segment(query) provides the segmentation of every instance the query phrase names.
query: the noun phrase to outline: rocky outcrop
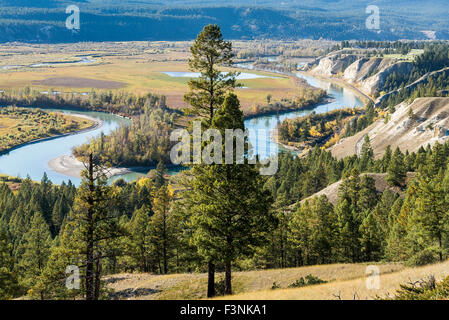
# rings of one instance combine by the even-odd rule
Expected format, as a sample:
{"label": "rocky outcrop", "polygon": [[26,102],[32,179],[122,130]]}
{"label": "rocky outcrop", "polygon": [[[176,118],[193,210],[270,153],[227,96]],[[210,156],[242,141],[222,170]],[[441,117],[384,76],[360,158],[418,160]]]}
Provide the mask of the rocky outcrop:
{"label": "rocky outcrop", "polygon": [[351,137],[345,138],[335,145],[330,148],[331,153],[338,158],[356,154],[357,150],[358,142],[363,141],[364,136],[368,134],[376,159],[382,156],[387,146],[390,145],[393,150],[398,147],[403,151],[415,152],[422,146],[432,145],[436,143],[443,143],[449,140],[449,98],[418,98],[411,103],[403,102],[395,107],[396,111],[391,116],[390,120],[386,123],[383,118],[378,120],[364,130]]}
{"label": "rocky outcrop", "polygon": [[313,70],[314,73],[324,76],[331,76],[336,75],[343,72],[357,59],[357,55],[347,54],[335,54],[329,55],[324,57],[320,59],[317,66]]}
{"label": "rocky outcrop", "polygon": [[386,80],[388,76],[395,72],[399,74],[406,74],[411,72],[413,65],[409,62],[399,61],[395,59],[373,58],[367,58],[356,54],[334,53],[317,59],[314,63],[307,65],[307,68],[317,75],[325,76],[329,77],[337,75],[341,75],[344,80],[351,84],[355,85],[366,94],[372,95],[376,92],[382,91]]}
{"label": "rocky outcrop", "polygon": [[[377,91],[382,91],[386,80],[388,76],[395,72],[400,75],[403,74],[407,74],[411,72],[412,68],[412,64],[408,62],[395,62],[387,66],[382,66],[383,63],[380,64],[378,72],[373,75],[360,83],[360,89],[369,94],[373,94]],[[388,62],[384,64],[388,64],[389,60]]]}

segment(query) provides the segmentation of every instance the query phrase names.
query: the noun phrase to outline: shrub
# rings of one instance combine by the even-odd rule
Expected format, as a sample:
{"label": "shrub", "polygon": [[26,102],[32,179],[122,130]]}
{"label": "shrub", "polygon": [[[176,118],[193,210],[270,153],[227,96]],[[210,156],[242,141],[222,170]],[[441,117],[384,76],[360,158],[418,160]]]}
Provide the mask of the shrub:
{"label": "shrub", "polygon": [[421,251],[414,255],[407,261],[407,265],[412,266],[421,266],[438,262],[438,257],[439,249],[434,247],[430,247]]}
{"label": "shrub", "polygon": [[327,283],[327,281],[321,279],[310,274],[305,277],[306,278],[301,277],[300,279],[293,283],[288,286],[288,288],[297,288],[307,286],[320,284],[325,283]]}
{"label": "shrub", "polygon": [[401,289],[397,291],[394,297],[395,300],[447,300],[449,297],[449,277],[446,277],[442,282],[436,282],[433,274],[425,279],[417,281],[413,283],[409,283],[406,285],[401,285]]}
{"label": "shrub", "polygon": [[215,282],[215,295],[218,296],[224,296],[225,288],[225,279],[222,279],[217,282]]}
{"label": "shrub", "polygon": [[275,282],[274,281],[271,288],[272,290],[279,289],[281,288],[279,284]]}

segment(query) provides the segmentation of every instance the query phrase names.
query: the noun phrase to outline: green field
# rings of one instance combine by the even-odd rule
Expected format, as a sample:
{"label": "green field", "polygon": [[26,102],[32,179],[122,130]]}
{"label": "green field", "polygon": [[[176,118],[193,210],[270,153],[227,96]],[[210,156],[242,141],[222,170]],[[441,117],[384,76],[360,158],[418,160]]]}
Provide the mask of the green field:
{"label": "green field", "polygon": [[421,54],[425,51],[422,49],[411,49],[409,53],[405,55],[401,54],[387,54],[383,56],[384,58],[397,59],[406,61],[410,61],[410,62],[414,60],[416,56],[422,55]]}
{"label": "green field", "polygon": [[[30,45],[0,46],[1,63],[0,68],[0,89],[14,89],[28,86],[43,91],[50,91],[85,93],[93,88],[108,91],[126,91],[138,94],[144,94],[149,92],[166,96],[168,106],[175,108],[181,108],[186,106],[183,100],[183,96],[188,90],[188,78],[169,77],[162,72],[188,72],[189,42],[131,42],[124,43],[87,44],[77,45],[47,45],[45,52],[43,47]],[[236,71],[265,75],[271,77],[239,81],[244,88],[237,89],[237,93],[241,101],[242,108],[247,110],[255,105],[266,105],[267,95],[271,95],[273,102],[285,98],[292,99],[297,96],[299,83],[294,78],[266,72],[251,71],[240,69],[232,69]],[[79,56],[87,56],[95,62],[76,64],[55,64],[31,69],[30,65],[45,62],[63,62],[80,60]],[[245,50],[251,45],[239,43],[240,50]],[[17,69],[8,69],[8,66],[25,66]]]}
{"label": "green field", "polygon": [[0,108],[0,153],[17,146],[34,140],[46,138],[89,128],[94,124],[92,120],[57,113],[13,107]]}

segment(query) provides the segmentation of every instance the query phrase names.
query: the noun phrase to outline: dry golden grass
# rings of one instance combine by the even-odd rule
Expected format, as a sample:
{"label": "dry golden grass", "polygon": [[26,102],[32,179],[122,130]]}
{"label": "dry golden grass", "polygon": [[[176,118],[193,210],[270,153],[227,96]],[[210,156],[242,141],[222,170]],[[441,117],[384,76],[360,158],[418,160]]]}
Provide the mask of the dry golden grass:
{"label": "dry golden grass", "polygon": [[[207,286],[207,274],[186,274],[164,275],[140,274],[119,274],[107,277],[108,288],[115,291],[114,297],[118,299],[204,299]],[[311,274],[324,280],[334,282],[361,278],[365,276],[366,268],[367,264],[334,264],[332,265],[311,266],[296,268],[264,270],[259,271],[237,272],[233,272],[233,289],[236,294],[249,295],[256,295],[260,292],[277,293],[285,290],[270,290],[274,282],[285,288],[300,278]],[[403,264],[378,264],[381,272],[385,274],[399,271],[404,269]],[[216,277],[216,281],[223,279],[224,275],[219,273]]]}
{"label": "dry golden grass", "polygon": [[438,281],[449,275],[449,261],[441,263],[422,267],[410,268],[406,268],[400,271],[392,272],[392,269],[380,267],[380,289],[376,290],[371,290],[367,289],[366,281],[367,281],[366,275],[361,275],[355,279],[334,281],[324,284],[293,289],[264,290],[233,295],[225,297],[225,299],[237,299],[280,300],[317,300],[338,299],[339,296],[342,300],[363,299],[373,299],[385,297],[392,297],[401,284],[405,284],[426,278],[432,274]]}
{"label": "dry golden grass", "polygon": [[[239,272],[233,273],[233,289],[235,294],[231,296],[220,297],[216,299],[245,299],[270,300],[274,299],[283,300],[322,300],[345,299],[373,299],[392,296],[401,285],[420,280],[432,275],[439,280],[449,275],[449,261],[417,268],[405,267],[399,263],[374,264],[380,269],[380,290],[368,290],[366,284],[367,278],[366,269],[369,264],[365,263],[357,264],[339,264],[301,267],[297,268]],[[185,274],[163,275],[141,274],[117,274],[106,278],[107,286],[113,292],[113,299],[149,299],[153,300],[166,299],[205,299],[207,284],[207,274]],[[324,284],[290,289],[286,287],[309,274],[330,282]],[[271,290],[274,281],[279,285],[282,289]],[[220,273],[216,275],[216,281],[221,280],[224,275]]]}

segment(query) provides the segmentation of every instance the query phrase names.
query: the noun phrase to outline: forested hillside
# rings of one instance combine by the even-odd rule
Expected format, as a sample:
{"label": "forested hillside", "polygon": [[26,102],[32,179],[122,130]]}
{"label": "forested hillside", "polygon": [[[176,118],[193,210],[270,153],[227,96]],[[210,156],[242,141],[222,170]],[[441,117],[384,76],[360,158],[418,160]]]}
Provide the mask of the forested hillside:
{"label": "forested hillside", "polygon": [[[380,7],[382,20],[381,31],[366,29],[365,21],[368,16],[365,12],[366,7],[372,3],[368,1],[353,2],[348,0],[335,2],[323,1],[284,2],[280,4],[272,0],[260,1],[254,7],[254,1],[173,1],[168,4],[163,4],[146,1],[70,1],[9,1],[3,0],[0,12],[0,41],[52,42],[148,40],[192,40],[205,24],[218,23],[222,26],[224,37],[235,39],[253,39],[268,38],[287,39],[302,38],[344,40],[351,39],[372,40],[421,39],[428,37],[421,31],[428,30],[435,30],[438,39],[445,39],[449,37],[447,20],[443,14],[445,7],[445,1],[433,1],[431,6],[422,6],[422,2],[395,1],[381,1],[375,4]],[[65,21],[68,16],[65,12],[65,7],[70,4],[78,4],[81,11],[81,27],[78,33],[65,29]],[[426,11],[426,15],[421,14],[424,7]]]}

